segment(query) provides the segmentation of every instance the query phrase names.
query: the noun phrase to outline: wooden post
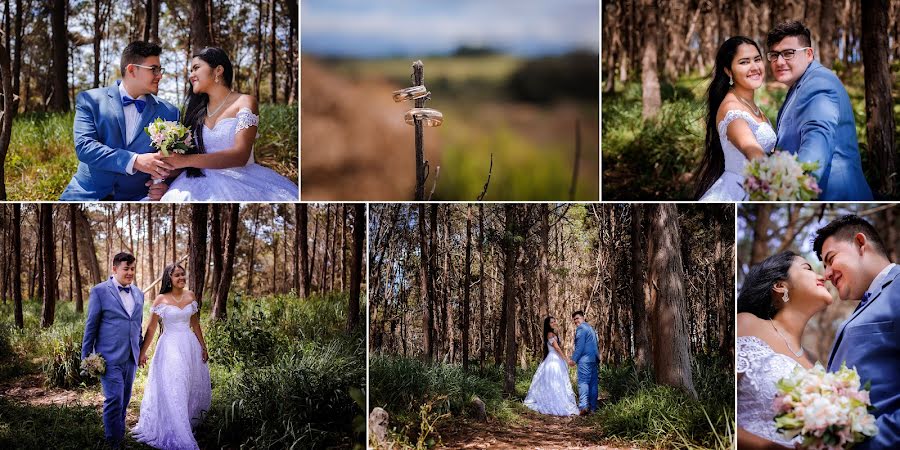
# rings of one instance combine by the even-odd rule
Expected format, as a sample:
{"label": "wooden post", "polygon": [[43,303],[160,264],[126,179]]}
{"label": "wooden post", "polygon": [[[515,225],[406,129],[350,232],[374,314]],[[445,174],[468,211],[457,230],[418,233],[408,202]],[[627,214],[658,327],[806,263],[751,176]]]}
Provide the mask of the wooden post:
{"label": "wooden post", "polygon": [[[417,201],[424,201],[424,187],[426,176],[425,170],[424,149],[424,140],[423,125],[420,119],[415,119],[415,143],[416,183],[414,198]],[[412,64],[413,72],[413,83],[416,87],[424,85],[424,65],[421,60],[417,60]],[[424,106],[428,96],[424,96],[415,100],[415,107],[420,108]]]}

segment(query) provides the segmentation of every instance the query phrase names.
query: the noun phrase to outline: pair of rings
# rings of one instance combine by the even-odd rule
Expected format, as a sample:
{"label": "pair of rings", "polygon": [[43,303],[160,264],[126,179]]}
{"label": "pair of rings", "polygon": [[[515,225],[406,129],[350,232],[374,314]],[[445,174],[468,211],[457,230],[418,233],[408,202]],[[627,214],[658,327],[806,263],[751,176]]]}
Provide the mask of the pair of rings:
{"label": "pair of rings", "polygon": [[441,112],[437,110],[429,108],[413,108],[405,113],[405,120],[407,124],[414,125],[417,118],[424,126],[433,127],[441,126],[443,120],[443,116]]}
{"label": "pair of rings", "polygon": [[406,100],[414,100],[423,97],[427,96],[429,93],[425,86],[413,86],[410,87],[394,91],[392,95],[395,102],[400,102]]}

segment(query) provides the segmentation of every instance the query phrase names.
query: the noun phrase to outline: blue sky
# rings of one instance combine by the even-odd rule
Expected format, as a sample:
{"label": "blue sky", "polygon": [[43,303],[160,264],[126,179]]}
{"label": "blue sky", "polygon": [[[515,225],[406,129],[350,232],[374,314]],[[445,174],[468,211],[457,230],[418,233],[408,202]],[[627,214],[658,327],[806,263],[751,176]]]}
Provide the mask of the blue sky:
{"label": "blue sky", "polygon": [[450,52],[462,45],[491,47],[525,56],[563,53],[575,49],[591,49],[599,51],[599,0],[459,0],[453,1],[401,0],[305,0],[301,2],[301,46],[304,54],[332,55],[352,57],[417,56]]}

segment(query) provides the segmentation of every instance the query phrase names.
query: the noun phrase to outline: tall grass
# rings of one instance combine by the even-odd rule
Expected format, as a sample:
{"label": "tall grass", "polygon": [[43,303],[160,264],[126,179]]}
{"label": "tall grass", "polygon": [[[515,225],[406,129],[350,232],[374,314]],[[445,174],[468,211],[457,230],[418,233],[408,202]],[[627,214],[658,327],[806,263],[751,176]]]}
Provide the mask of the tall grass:
{"label": "tall grass", "polygon": [[[14,120],[10,144],[6,162],[6,185],[9,200],[57,200],[77,169],[78,161],[74,149],[73,124],[74,112],[64,113],[33,113],[17,116]],[[298,107],[276,104],[261,104],[260,109],[259,137],[255,144],[254,151],[256,160],[297,183],[298,163],[299,130]]]}

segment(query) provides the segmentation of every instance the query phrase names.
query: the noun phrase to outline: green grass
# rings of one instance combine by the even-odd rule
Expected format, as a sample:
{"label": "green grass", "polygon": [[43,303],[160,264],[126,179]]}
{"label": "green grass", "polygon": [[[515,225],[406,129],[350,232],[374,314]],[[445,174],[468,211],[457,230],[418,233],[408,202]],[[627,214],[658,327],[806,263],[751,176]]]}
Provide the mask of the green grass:
{"label": "green grass", "polygon": [[[15,117],[6,164],[6,185],[9,201],[22,201],[57,200],[77,169],[78,161],[74,149],[73,125],[74,113],[33,113]],[[259,138],[254,147],[255,159],[297,183],[298,140],[299,134],[298,106],[262,104],[260,108]]]}
{"label": "green grass", "polygon": [[[290,295],[249,298],[231,297],[226,321],[212,324],[209,319],[210,303],[205,301],[201,313],[201,322],[209,350],[213,401],[209,414],[196,433],[202,448],[324,448],[361,446],[365,432],[364,409],[365,371],[364,337],[360,332],[346,333],[347,294],[329,294],[303,299]],[[99,382],[81,379],[77,373],[85,316],[75,313],[73,302],[62,301],[57,304],[56,324],[45,330],[38,327],[41,306],[39,301],[27,300],[23,304],[25,327],[19,331],[12,323],[12,303],[0,305],[0,382],[6,382],[28,374],[41,374],[44,384],[95,396],[101,392]],[[49,448],[100,448],[103,439],[102,420],[98,407],[33,406],[0,399],[0,448],[36,447],[50,434]],[[137,372],[131,406],[136,413],[147,379],[147,368]],[[129,440],[125,448],[146,448]],[[149,305],[145,305],[144,319],[149,318]]]}

